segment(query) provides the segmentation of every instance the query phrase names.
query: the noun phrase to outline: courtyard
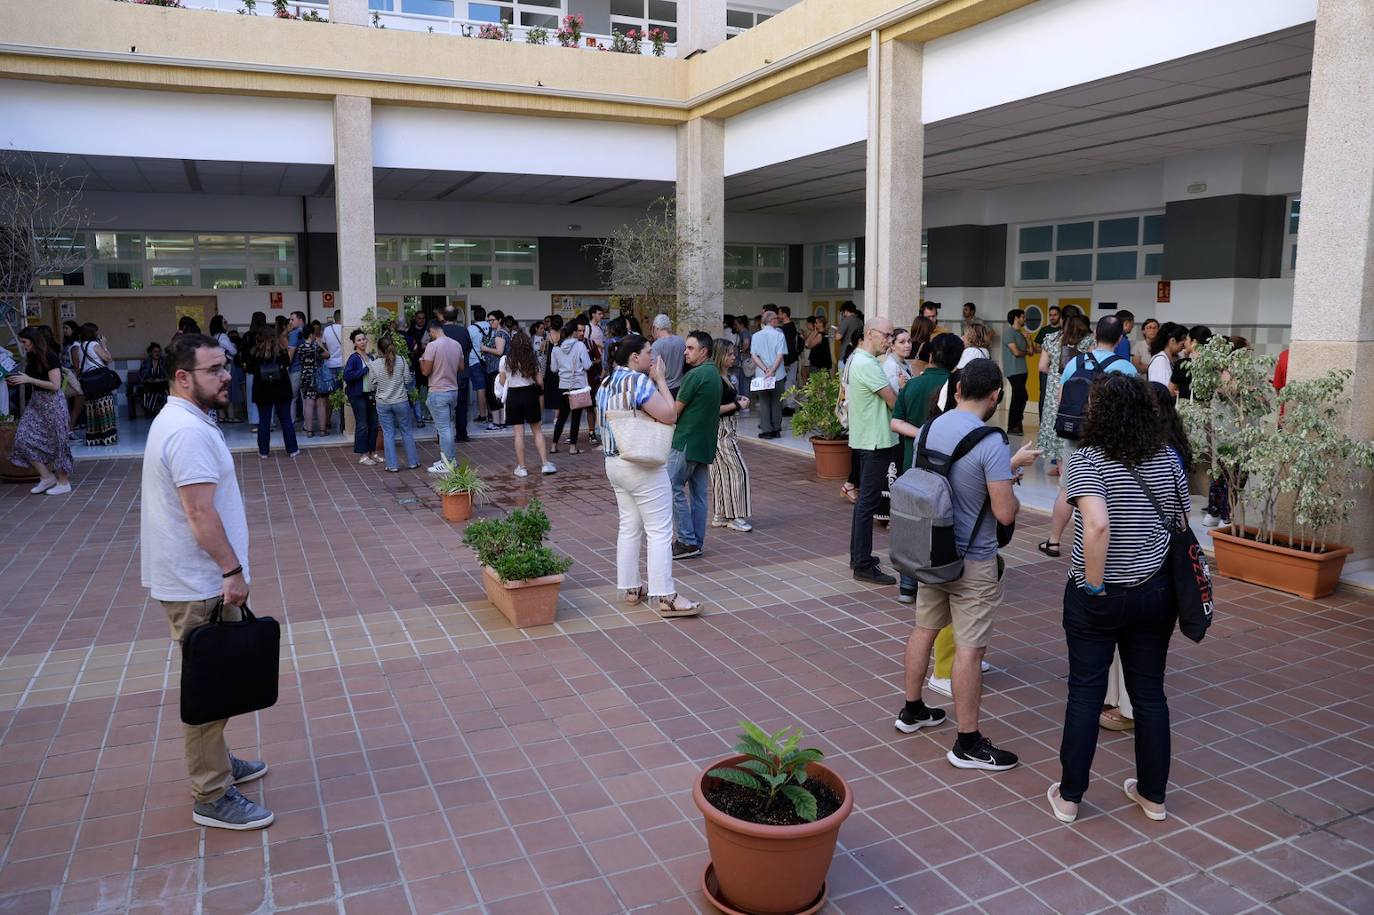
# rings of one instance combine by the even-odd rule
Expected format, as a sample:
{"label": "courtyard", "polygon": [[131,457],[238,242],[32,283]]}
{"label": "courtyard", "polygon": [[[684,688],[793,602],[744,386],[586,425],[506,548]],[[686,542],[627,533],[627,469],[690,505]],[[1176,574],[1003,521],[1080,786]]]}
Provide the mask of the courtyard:
{"label": "courtyard", "polygon": [[573,557],[554,627],[515,631],[487,601],[459,527],[443,521],[426,475],[359,466],[345,447],[310,447],[296,460],[236,455],[251,528],[252,609],[284,622],[281,698],[273,709],[233,721],[227,731],[236,755],[269,761],[270,773],[244,790],[277,814],[269,829],[238,834],[192,826],[178,712],[178,664],[162,610],[138,584],[139,460],[82,460],[69,499],[38,498],[13,485],[0,492],[0,836],[0,912],[295,912],[688,913],[712,911],[698,889],[708,853],[690,788],[697,771],[727,753],[742,717],[772,730],[797,723],[849,782],[857,799],[827,881],[831,912],[1368,912],[1374,909],[1374,596],[1345,589],[1318,603],[1220,579],[1217,622],[1201,646],[1175,637],[1167,684],[1173,714],[1174,752],[1168,821],[1148,822],[1118,788],[1134,770],[1132,736],[1103,732],[1082,817],[1063,827],[1046,811],[1044,787],[1056,778],[1067,665],[1058,609],[1066,559],[1048,560],[1035,550],[1047,517],[1025,510],[1008,557],[1006,596],[989,654],[984,730],[1023,759],[1004,775],[954,770],[943,758],[955,728],[904,737],[893,730],[911,613],[887,590],[855,584],[845,564],[850,514],[833,483],[816,481],[808,454],[748,441],[756,510],[752,534],[710,531],[704,557],[675,564],[682,591],[708,604],[703,617],[671,623],[619,604],[613,582],[616,513],[598,454],[561,455],[556,477],[510,478],[510,439],[492,436],[463,447],[493,486],[483,517],[539,497],[551,513],[553,546]]}

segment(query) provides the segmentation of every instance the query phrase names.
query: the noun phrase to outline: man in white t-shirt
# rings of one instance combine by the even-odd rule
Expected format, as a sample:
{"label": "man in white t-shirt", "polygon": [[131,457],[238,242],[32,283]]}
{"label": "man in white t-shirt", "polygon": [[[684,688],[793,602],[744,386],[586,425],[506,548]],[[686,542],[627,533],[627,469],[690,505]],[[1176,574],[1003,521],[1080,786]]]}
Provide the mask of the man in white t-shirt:
{"label": "man in white t-shirt", "polygon": [[[224,409],[228,405],[230,377],[226,354],[214,339],[196,333],[179,337],[168,348],[169,399],[150,426],[142,469],[140,535],[142,583],[165,608],[175,642],[219,611],[223,620],[238,621],[249,592],[248,525],[232,459],[222,434],[207,412]],[[273,823],[273,813],[241,794],[235,786],[261,778],[268,770],[264,762],[239,760],[231,755],[224,734],[226,719],[199,725],[184,725],[185,756],[194,796],[193,822],[205,826],[237,830],[262,828]]]}

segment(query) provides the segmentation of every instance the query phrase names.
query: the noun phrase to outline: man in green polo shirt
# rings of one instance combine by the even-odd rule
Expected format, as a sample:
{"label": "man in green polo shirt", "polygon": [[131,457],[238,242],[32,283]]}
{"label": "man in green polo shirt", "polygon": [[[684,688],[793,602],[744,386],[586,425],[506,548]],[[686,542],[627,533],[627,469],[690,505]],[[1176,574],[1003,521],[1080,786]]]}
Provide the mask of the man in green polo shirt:
{"label": "man in green polo shirt", "polygon": [[880,504],[889,464],[894,460],[897,435],[891,428],[892,409],[897,397],[878,359],[891,345],[894,335],[892,322],[884,316],[867,319],[861,341],[851,357],[847,395],[849,418],[849,444],[860,463],[860,480],[858,498],[853,510],[851,530],[850,561],[855,580],[887,585],[896,584],[896,579],[881,570],[877,558],[872,552],[872,531],[874,516]]}
{"label": "man in green polo shirt", "polygon": [[711,358],[713,338],[705,331],[692,331],[685,341],[684,360],[688,370],[684,375],[676,396],[677,422],[667,463],[667,468],[672,487],[675,536],[673,551],[674,560],[701,556],[708,519],[709,497],[709,467],[715,459],[722,389],[722,380]]}

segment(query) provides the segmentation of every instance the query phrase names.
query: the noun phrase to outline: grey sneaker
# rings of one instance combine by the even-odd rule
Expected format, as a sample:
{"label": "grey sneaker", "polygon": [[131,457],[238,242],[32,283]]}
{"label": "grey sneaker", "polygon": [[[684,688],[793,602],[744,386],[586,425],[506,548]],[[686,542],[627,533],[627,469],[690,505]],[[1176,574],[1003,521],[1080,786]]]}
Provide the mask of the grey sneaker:
{"label": "grey sneaker", "polygon": [[236,788],[231,786],[220,799],[212,803],[196,803],[193,808],[193,822],[202,826],[242,831],[262,828],[270,825],[274,820],[274,815],[264,807],[243,796]]}
{"label": "grey sneaker", "polygon": [[251,761],[239,759],[230,755],[231,765],[234,786],[254,781],[265,775],[268,770],[268,765],[262,761]]}

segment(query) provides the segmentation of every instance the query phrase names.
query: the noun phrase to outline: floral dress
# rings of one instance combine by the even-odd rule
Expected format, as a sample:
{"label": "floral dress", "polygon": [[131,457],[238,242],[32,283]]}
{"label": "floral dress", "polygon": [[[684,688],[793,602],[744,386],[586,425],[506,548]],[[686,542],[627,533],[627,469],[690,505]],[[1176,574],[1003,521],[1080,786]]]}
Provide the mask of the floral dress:
{"label": "floral dress", "polygon": [[[1045,460],[1052,463],[1059,463],[1063,460],[1064,443],[1055,430],[1055,419],[1058,413],[1060,398],[1060,377],[1063,370],[1062,346],[1063,330],[1044,337],[1042,347],[1049,355],[1049,369],[1047,373],[1045,393],[1036,441],[1036,447],[1043,450]],[[1089,333],[1077,346],[1078,352],[1092,352],[1094,337]]]}
{"label": "floral dress", "polygon": [[321,355],[322,347],[312,341],[307,340],[301,343],[298,349],[301,359],[301,373],[300,390],[303,397],[312,399],[319,396],[315,383],[316,372],[321,362]]}

